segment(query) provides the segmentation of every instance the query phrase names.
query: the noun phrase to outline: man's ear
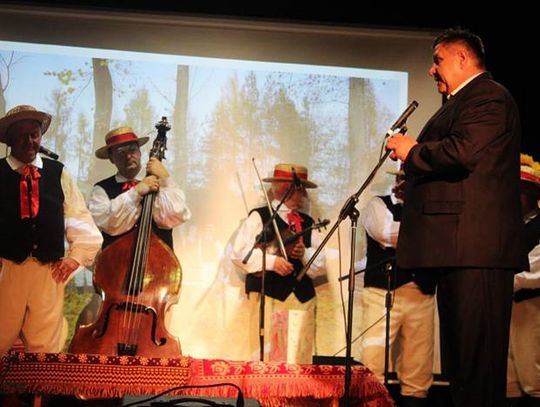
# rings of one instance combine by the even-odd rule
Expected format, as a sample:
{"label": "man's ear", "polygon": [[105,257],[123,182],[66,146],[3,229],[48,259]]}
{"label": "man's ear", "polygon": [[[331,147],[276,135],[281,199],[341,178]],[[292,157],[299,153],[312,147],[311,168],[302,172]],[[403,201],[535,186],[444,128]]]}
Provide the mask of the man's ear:
{"label": "man's ear", "polygon": [[459,47],[456,52],[456,55],[458,59],[460,67],[463,68],[467,66],[470,62],[471,55],[467,49],[463,47]]}

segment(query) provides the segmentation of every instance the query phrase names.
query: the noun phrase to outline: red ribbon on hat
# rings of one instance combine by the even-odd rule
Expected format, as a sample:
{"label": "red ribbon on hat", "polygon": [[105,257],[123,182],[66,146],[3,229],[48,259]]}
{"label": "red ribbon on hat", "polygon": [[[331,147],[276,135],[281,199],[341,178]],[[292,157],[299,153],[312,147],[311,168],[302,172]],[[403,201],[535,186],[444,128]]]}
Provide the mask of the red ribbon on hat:
{"label": "red ribbon on hat", "polygon": [[122,184],[122,188],[121,191],[123,192],[127,191],[137,185],[140,182],[137,180],[130,180],[132,181],[127,181]]}
{"label": "red ribbon on hat", "polygon": [[[287,214],[287,216],[289,224],[289,228],[295,233],[300,233],[302,230],[302,224],[304,220],[303,219],[296,211],[292,211]],[[298,241],[303,242],[303,238],[301,236]]]}
{"label": "red ribbon on hat", "polygon": [[[41,175],[35,166],[28,165],[23,168],[20,180],[20,205],[21,219],[30,218],[35,218],[39,211],[39,179]],[[28,201],[30,196],[30,202]]]}
{"label": "red ribbon on hat", "polygon": [[[274,177],[279,177],[292,178],[293,176],[292,172],[288,171],[278,170],[274,170]],[[303,180],[307,180],[307,173],[301,172],[297,172],[297,176],[301,179]]]}
{"label": "red ribbon on hat", "polygon": [[520,173],[520,179],[526,181],[527,181],[540,185],[540,177],[536,176],[535,175],[525,171],[521,170]]}
{"label": "red ribbon on hat", "polygon": [[133,133],[122,133],[124,134],[119,134],[108,138],[106,141],[106,145],[109,146],[109,145],[131,141],[135,141],[137,140],[137,136]]}

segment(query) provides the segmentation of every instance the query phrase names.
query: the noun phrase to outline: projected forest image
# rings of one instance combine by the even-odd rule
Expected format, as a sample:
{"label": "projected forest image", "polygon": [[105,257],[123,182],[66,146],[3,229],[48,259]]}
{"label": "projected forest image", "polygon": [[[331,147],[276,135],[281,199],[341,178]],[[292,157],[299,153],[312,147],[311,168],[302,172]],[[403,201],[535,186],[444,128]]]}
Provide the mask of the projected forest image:
{"label": "projected forest image", "polygon": [[[180,338],[183,353],[199,357],[232,357],[229,344],[215,337],[220,330],[230,330],[235,313],[241,313],[241,284],[231,277],[235,272],[227,258],[228,242],[250,209],[261,204],[261,188],[253,166],[255,161],[261,176],[268,176],[277,162],[301,163],[309,168],[309,176],[320,188],[310,191],[312,216],[335,221],[342,205],[355,192],[378,161],[384,133],[407,104],[407,73],[399,72],[216,59],[0,42],[0,116],[17,104],[30,104],[53,115],[52,124],[43,138],[43,145],[56,152],[87,198],[94,183],[115,173],[113,164],[94,157],[95,150],[104,145],[105,134],[112,128],[125,125],[133,128],[137,135],[155,137],[155,124],[165,115],[170,124],[165,164],[171,175],[184,191],[193,219],[174,230],[174,248],[184,271],[180,303],[174,306],[170,330]],[[336,233],[325,249],[329,281],[318,286],[317,333],[317,353],[334,354],[345,345],[339,275],[348,272],[349,222],[344,222],[340,228],[340,247]],[[78,272],[67,291],[66,312],[72,328],[80,310],[92,295],[91,270]],[[359,209],[372,195],[386,192],[394,179],[383,172],[397,165],[389,161],[358,203]],[[359,231],[356,244],[358,261],[365,254],[363,231]],[[147,160],[150,143],[143,147],[143,163]]]}

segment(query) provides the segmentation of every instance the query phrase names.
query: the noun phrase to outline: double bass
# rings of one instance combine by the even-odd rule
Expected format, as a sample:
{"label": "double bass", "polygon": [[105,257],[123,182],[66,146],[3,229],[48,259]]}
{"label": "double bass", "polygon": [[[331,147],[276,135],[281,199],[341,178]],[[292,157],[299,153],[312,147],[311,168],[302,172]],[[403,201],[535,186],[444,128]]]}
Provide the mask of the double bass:
{"label": "double bass", "polygon": [[[156,235],[152,228],[152,214],[156,193],[149,193],[143,197],[141,215],[137,225],[105,248],[97,258],[94,268],[94,286],[102,296],[103,300],[95,321],[90,324],[79,327],[71,342],[69,351],[73,353],[96,353],[100,354],[157,357],[177,357],[182,354],[178,338],[170,334],[165,325],[165,315],[172,305],[178,302],[182,273],[180,264],[172,249]],[[164,159],[167,139],[166,134],[170,127],[165,116],[156,126],[158,133],[150,152],[150,158]]]}

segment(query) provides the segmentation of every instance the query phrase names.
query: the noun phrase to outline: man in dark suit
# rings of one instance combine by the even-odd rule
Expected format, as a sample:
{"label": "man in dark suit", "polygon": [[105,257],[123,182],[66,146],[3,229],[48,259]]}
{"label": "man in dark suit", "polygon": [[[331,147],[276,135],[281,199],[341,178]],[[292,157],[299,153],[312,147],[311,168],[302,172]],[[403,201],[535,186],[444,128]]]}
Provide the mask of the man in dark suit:
{"label": "man in dark suit", "polygon": [[404,268],[427,268],[439,273],[438,300],[443,351],[450,380],[452,398],[455,406],[490,407],[504,405],[507,349],[511,310],[513,275],[515,271],[529,268],[521,240],[522,222],[519,198],[519,170],[520,128],[518,111],[512,96],[486,72],[484,48],[480,37],[464,30],[446,30],[434,40],[433,63],[428,73],[435,79],[439,92],[446,97],[446,102],[427,123],[416,140],[400,134],[392,136],[387,143],[392,158],[403,160],[407,183],[397,253],[398,266]]}

